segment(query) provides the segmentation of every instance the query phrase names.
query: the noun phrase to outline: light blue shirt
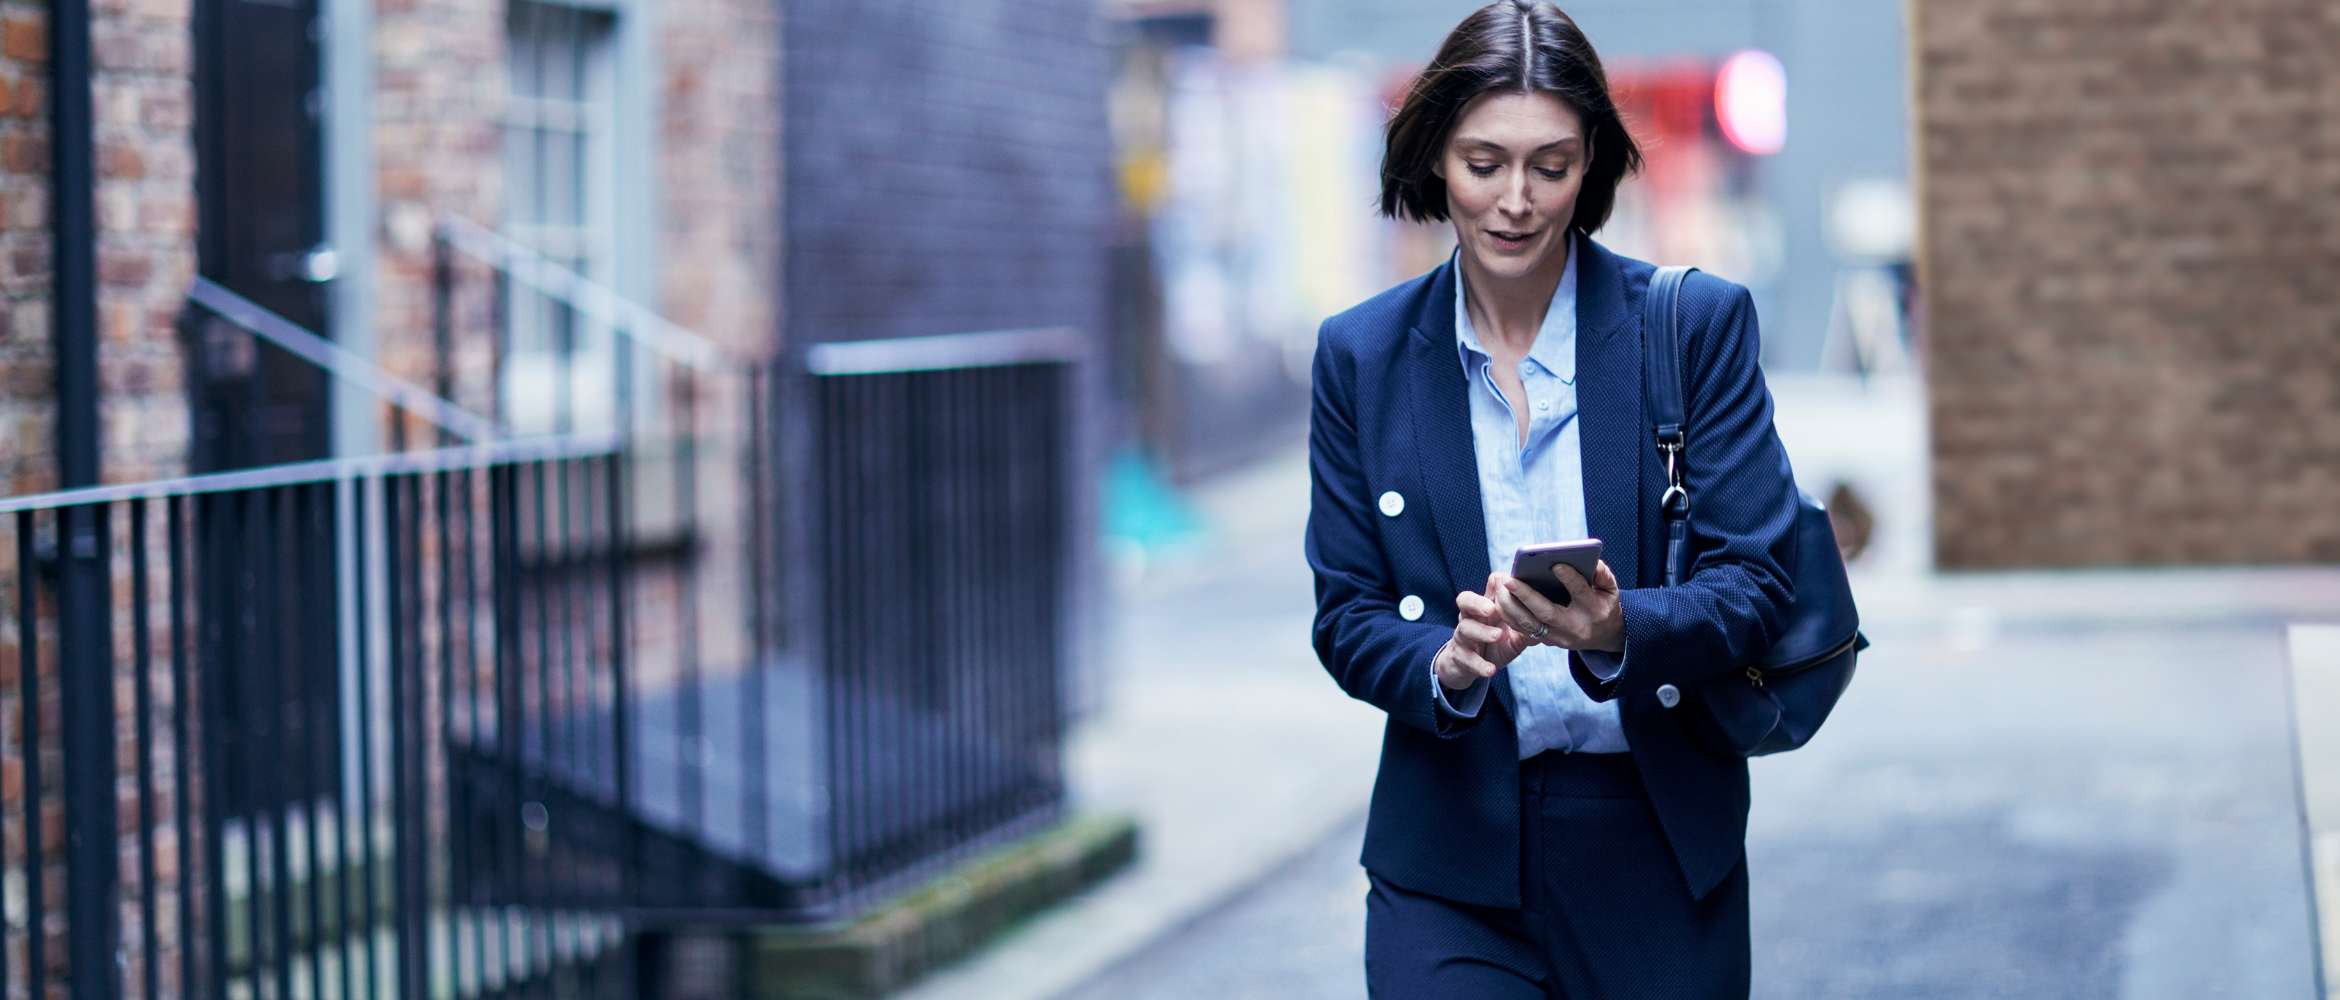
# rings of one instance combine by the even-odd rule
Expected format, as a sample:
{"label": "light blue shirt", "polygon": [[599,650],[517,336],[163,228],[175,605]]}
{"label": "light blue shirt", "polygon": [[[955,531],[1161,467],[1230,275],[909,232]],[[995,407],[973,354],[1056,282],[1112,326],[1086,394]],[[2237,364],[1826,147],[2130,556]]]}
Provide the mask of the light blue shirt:
{"label": "light blue shirt", "polygon": [[[1575,382],[1577,259],[1580,246],[1574,243],[1533,345],[1519,364],[1529,422],[1525,445],[1521,447],[1516,412],[1497,385],[1493,360],[1471,325],[1459,260],[1450,263],[1456,270],[1454,310],[1458,358],[1464,368],[1490,567],[1508,571],[1513,551],[1522,544],[1581,539],[1588,535]],[[1574,683],[1563,648],[1534,644],[1507,666],[1515,702],[1519,758],[1525,759],[1545,750],[1608,753],[1628,751],[1615,702],[1594,702]],[[1483,680],[1460,692],[1449,692],[1433,679],[1433,691],[1457,714],[1474,717],[1482,707],[1491,682]],[[1621,664],[1615,656],[1591,653],[1586,664],[1598,674],[1612,677]]]}

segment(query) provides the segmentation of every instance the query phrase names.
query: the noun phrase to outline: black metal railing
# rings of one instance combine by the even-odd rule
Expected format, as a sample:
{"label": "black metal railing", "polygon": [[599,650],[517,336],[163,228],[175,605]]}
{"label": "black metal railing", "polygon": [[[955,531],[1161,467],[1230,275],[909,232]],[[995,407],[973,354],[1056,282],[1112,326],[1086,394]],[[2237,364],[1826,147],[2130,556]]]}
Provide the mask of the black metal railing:
{"label": "black metal railing", "polygon": [[[641,933],[696,923],[844,918],[880,894],[1058,814],[1064,800],[1063,733],[1086,468],[1076,441],[1083,346],[1070,331],[1040,330],[820,345],[778,360],[743,360],[507,243],[487,242],[489,295],[466,294],[455,239],[441,244],[438,347],[449,358],[520,289],[560,297],[611,335],[612,421],[517,438],[502,378],[468,381],[446,361],[426,391],[210,283],[195,284],[186,325],[198,416],[267,410],[266,372],[298,360],[383,403],[382,437],[401,450],[365,458],[303,461],[0,501],[0,872],[0,996],[401,996],[637,996],[656,989],[636,962]],[[275,447],[230,440],[237,419],[217,420],[197,448],[229,466],[267,459]]]}
{"label": "black metal railing", "polygon": [[[12,599],[0,632],[18,668],[0,695],[21,721],[0,758],[22,792],[0,851],[29,887],[5,928],[5,974],[35,995],[68,983],[76,996],[476,996],[518,990],[549,995],[635,996],[624,924],[629,865],[625,552],[613,543],[623,512],[624,459],[614,440],[526,442],[264,469],[0,501],[0,537],[14,557],[0,578]],[[122,786],[120,835],[60,827],[49,793],[110,795]],[[128,705],[91,704],[97,689],[129,691]],[[81,956],[89,942],[105,949],[94,965]],[[76,573],[99,584],[76,591]]]}
{"label": "black metal railing", "polygon": [[640,932],[696,922],[839,918],[908,881],[1057,815],[1062,805],[1062,683],[1072,644],[1079,537],[1081,341],[1063,329],[823,345],[777,362],[703,365],[624,337],[619,372],[659,372],[661,414],[590,432],[521,439],[458,404],[454,378],[424,392],[215,287],[198,285],[189,319],[197,365],[240,332],[387,400],[394,443],[435,435],[443,447],[0,500],[0,867],[20,881],[0,922],[0,995],[272,995],[656,995],[659,981],[636,965]]}
{"label": "black metal railing", "polygon": [[795,499],[806,541],[790,564],[809,568],[797,608],[810,626],[804,655],[820,680],[830,890],[840,908],[1000,838],[1056,817],[1063,801],[1063,679],[1070,647],[1077,484],[1084,481],[1074,442],[1081,343],[1069,330],[1035,330],[818,345],[804,354],[791,446],[803,457]]}
{"label": "black metal railing", "polygon": [[[1062,802],[1064,679],[1074,625],[1079,499],[1090,474],[1077,442],[1084,344],[1073,330],[1045,329],[819,345],[770,359],[727,348],[500,234],[454,216],[438,226],[435,264],[440,396],[468,400],[506,425],[527,424],[503,390],[514,383],[510,321],[525,300],[558,311],[562,359],[602,350],[629,459],[633,520],[624,526],[639,617],[633,639],[639,794],[628,806],[644,830],[639,918],[648,923],[838,918],[890,887],[1055,814]],[[555,431],[581,411],[566,375],[550,379]],[[467,392],[460,372],[484,368],[491,376]]]}
{"label": "black metal railing", "polygon": [[[637,903],[664,909],[737,910],[771,917],[791,894],[782,884],[805,871],[773,860],[793,857],[776,815],[796,796],[801,759],[774,760],[773,729],[809,729],[812,720],[790,718],[770,683],[787,640],[773,559],[779,511],[767,486],[780,480],[769,441],[777,419],[773,368],[711,341],[499,233],[452,216],[442,219],[434,243],[438,381],[445,395],[474,399],[503,423],[568,433],[582,425],[624,435],[630,457],[632,512],[621,538],[631,557],[634,605],[642,612],[633,647],[639,708],[635,735],[644,794],[628,806],[651,836],[641,861],[658,875],[644,880],[655,896]],[[562,333],[516,351],[518,314]],[[598,406],[581,400],[575,371],[596,366]],[[465,385],[456,357],[489,358],[486,377]],[[537,386],[536,398],[515,397],[517,386]]]}

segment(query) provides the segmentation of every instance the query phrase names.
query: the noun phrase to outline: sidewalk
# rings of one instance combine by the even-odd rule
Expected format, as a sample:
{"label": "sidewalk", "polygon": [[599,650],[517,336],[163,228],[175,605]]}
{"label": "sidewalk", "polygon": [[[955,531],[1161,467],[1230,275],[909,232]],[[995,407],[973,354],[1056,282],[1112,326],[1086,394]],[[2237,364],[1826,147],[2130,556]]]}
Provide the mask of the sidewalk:
{"label": "sidewalk", "polygon": [[1304,454],[1295,449],[1204,488],[1195,498],[1208,530],[1200,543],[1115,581],[1112,652],[1120,662],[1106,682],[1102,711],[1074,732],[1068,753],[1076,806],[1129,813],[1141,824],[1140,858],[1128,872],[902,995],[916,1000],[1045,998],[1055,996],[1201,916],[1305,852],[1362,814],[1376,765],[1382,716],[1339,693],[1308,647],[1313,592],[1301,545],[1307,486]]}

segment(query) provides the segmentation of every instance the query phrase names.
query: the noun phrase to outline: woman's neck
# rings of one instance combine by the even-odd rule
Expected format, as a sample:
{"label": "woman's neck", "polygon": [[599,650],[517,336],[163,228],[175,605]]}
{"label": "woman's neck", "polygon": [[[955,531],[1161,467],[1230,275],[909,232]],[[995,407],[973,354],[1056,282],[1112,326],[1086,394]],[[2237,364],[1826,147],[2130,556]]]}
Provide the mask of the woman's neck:
{"label": "woman's neck", "polygon": [[1574,241],[1569,240],[1541,266],[1516,279],[1499,279],[1483,271],[1466,252],[1461,259],[1466,285],[1465,305],[1480,342],[1492,352],[1499,350],[1508,355],[1524,355],[1531,348],[1539,332],[1556,289],[1565,272]]}

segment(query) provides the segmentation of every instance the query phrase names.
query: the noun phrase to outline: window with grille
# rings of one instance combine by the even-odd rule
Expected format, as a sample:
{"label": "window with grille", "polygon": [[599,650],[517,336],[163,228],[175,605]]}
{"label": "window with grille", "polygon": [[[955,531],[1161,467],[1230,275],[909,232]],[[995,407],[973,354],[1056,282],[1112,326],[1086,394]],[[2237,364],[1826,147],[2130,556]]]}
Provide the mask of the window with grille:
{"label": "window with grille", "polygon": [[[552,261],[603,285],[615,285],[614,134],[615,129],[614,14],[562,4],[515,0],[508,9],[509,81],[503,141],[506,178],[504,232]],[[619,400],[616,344],[607,325],[559,298],[514,281],[509,286],[503,392],[504,418],[516,433],[614,430]]]}

